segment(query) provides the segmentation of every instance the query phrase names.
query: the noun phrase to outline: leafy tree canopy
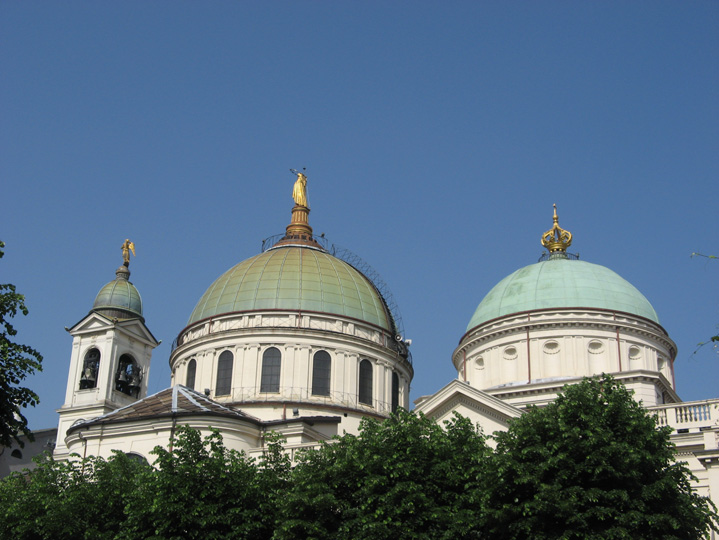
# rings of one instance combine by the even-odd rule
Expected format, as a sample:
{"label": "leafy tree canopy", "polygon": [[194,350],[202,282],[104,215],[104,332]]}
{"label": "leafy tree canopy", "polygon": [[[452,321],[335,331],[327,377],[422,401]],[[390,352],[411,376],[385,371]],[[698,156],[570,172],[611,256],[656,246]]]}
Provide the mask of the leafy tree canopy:
{"label": "leafy tree canopy", "polygon": [[690,483],[692,475],[684,463],[674,461],[674,448],[669,439],[670,428],[658,428],[654,417],[648,414],[627,389],[607,374],[575,385],[568,385],[556,401],[542,408],[533,408],[512,423],[508,431],[496,435],[497,447],[493,465],[485,478],[488,528],[493,539],[698,539],[708,532],[712,514],[709,501],[693,492]]}
{"label": "leafy tree canopy", "polygon": [[490,453],[484,438],[467,418],[457,416],[443,428],[429,418],[401,410],[386,421],[364,419],[358,436],[346,435],[331,443],[305,453],[294,471],[291,488],[282,503],[276,538],[359,539],[442,539],[480,538],[481,514],[479,483],[483,463]]}
{"label": "leafy tree canopy", "polygon": [[154,468],[117,451],[109,460],[94,457],[81,459],[76,455],[70,461],[58,462],[46,457],[37,460],[37,467],[23,475],[16,473],[0,481],[0,538],[64,540],[191,539],[270,539],[273,530],[278,479],[289,475],[289,462],[275,442],[263,461],[264,469],[260,470],[256,463],[242,454],[224,447],[221,436],[216,432],[202,439],[199,432],[186,427],[179,427],[171,449],[156,447]]}
{"label": "leafy tree canopy", "polygon": [[[18,332],[9,321],[18,314],[28,315],[24,296],[16,292],[16,287],[11,284],[0,284],[0,446],[9,446],[14,439],[22,448],[23,442],[19,437],[24,434],[32,440],[32,435],[27,425],[27,420],[22,413],[23,407],[34,406],[39,402],[39,398],[33,391],[19,385],[28,375],[41,370],[42,356],[34,349],[26,345],[14,343],[12,339]],[[0,240],[0,258],[4,257],[4,243]]]}
{"label": "leafy tree canopy", "polygon": [[508,432],[496,434],[497,451],[489,449],[483,436],[468,419],[457,416],[443,427],[423,416],[401,410],[384,422],[364,420],[358,435],[346,435],[300,455],[293,469],[277,435],[266,438],[265,453],[258,462],[225,447],[217,431],[202,439],[200,432],[180,426],[168,448],[156,447],[153,468],[118,452],[110,459],[74,457],[69,463],[40,459],[36,469],[0,480],[0,538],[69,540],[204,539],[472,539],[698,539],[708,532],[713,515],[709,501],[692,492],[688,468],[673,461],[674,451],[668,437],[622,385],[607,376],[567,387],[554,403],[540,409],[532,409],[512,423]]}

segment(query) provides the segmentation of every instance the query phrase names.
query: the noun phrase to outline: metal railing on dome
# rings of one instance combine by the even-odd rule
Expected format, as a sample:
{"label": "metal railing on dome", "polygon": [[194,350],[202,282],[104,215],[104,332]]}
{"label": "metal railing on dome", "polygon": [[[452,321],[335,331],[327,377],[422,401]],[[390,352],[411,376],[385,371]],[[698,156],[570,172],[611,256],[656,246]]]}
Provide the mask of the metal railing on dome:
{"label": "metal railing on dome", "polygon": [[554,259],[560,259],[579,260],[579,254],[574,254],[566,252],[556,253],[543,252],[541,256],[539,257],[538,262],[542,262]]}
{"label": "metal railing on dome", "polygon": [[[287,236],[283,233],[268,237],[262,240],[261,251],[263,253],[271,248],[278,242]],[[329,241],[323,236],[312,236],[311,239],[319,244],[324,249],[329,252]]]}

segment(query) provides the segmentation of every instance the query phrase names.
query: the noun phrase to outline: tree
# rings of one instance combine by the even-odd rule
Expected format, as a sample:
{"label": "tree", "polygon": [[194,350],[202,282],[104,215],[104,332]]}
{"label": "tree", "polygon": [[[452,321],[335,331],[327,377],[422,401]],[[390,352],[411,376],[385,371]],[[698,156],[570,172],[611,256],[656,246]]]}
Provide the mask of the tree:
{"label": "tree", "polygon": [[[27,420],[21,412],[24,407],[37,405],[39,397],[30,389],[17,385],[29,375],[41,370],[42,357],[38,351],[26,345],[14,343],[11,338],[18,333],[9,320],[19,314],[28,315],[24,296],[16,292],[16,287],[11,284],[0,284],[0,446],[10,446],[13,439],[22,447],[24,442],[19,438],[23,433],[32,441],[32,435],[27,424]],[[4,243],[0,240],[0,258],[4,257]]]}
{"label": "tree", "polygon": [[76,454],[69,461],[57,462],[46,456],[38,459],[36,468],[23,474],[15,473],[0,481],[0,538],[64,540],[215,539],[270,539],[275,525],[276,512],[274,508],[282,493],[273,491],[281,477],[289,475],[289,460],[278,449],[278,443],[271,443],[264,471],[242,453],[226,449],[217,431],[202,439],[198,431],[185,427],[178,427],[171,449],[156,447],[153,452],[157,457],[153,468],[118,451],[108,460],[98,457],[80,458]]}
{"label": "tree", "polygon": [[693,492],[690,484],[691,474],[684,463],[675,461],[674,448],[669,439],[670,428],[658,428],[654,417],[648,414],[625,387],[607,375],[566,387],[556,401],[542,408],[532,408],[511,423],[508,431],[496,435],[497,447],[492,466],[484,479],[489,532],[492,538],[505,539],[698,539],[710,530],[712,517],[716,518],[709,501]]}
{"label": "tree", "polygon": [[118,538],[125,539],[165,538],[188,539],[268,539],[272,536],[275,514],[268,503],[273,494],[262,481],[268,477],[261,475],[255,462],[239,452],[225,448],[220,434],[216,431],[203,440],[198,431],[185,427],[179,427],[170,450],[157,446],[153,452],[157,457],[153,468],[148,469],[139,481],[142,487],[128,494],[125,507],[126,519]]}
{"label": "tree", "polygon": [[489,452],[484,438],[467,418],[456,417],[443,428],[429,418],[401,410],[385,421],[363,419],[358,436],[347,434],[330,443],[304,453],[293,472],[291,488],[280,502],[279,515],[275,537],[282,539],[306,538],[327,539],[448,539],[481,538],[481,498],[478,489],[483,463]]}
{"label": "tree", "polygon": [[117,533],[122,530],[126,517],[124,509],[128,495],[141,488],[140,482],[148,467],[133,460],[122,453],[117,453],[108,460],[95,457],[58,462],[46,455],[36,458],[36,468],[23,474],[15,473],[0,481],[0,537],[21,540],[47,539],[52,540],[108,540],[116,538]]}

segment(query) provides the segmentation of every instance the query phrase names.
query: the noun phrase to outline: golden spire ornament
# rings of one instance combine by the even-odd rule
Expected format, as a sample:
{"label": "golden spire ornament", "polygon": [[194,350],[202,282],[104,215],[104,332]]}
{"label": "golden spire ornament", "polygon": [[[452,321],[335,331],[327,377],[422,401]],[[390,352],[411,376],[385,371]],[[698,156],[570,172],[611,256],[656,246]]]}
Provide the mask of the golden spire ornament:
{"label": "golden spire ornament", "polygon": [[559,227],[558,222],[557,209],[556,204],[554,204],[553,227],[542,235],[541,243],[551,254],[556,253],[565,253],[567,249],[572,243],[572,235],[570,232]]}
{"label": "golden spire ornament", "polygon": [[130,257],[130,252],[132,252],[133,256],[136,256],[135,247],[134,243],[127,238],[121,246],[123,259],[123,264],[125,267],[129,267]]}
{"label": "golden spire ornament", "polygon": [[293,199],[296,205],[309,208],[307,196],[307,178],[305,174],[294,169],[289,169],[292,173],[297,175],[297,178],[293,187]]}
{"label": "golden spire ornament", "polygon": [[293,205],[290,224],[286,227],[286,232],[283,238],[274,245],[285,245],[289,244],[306,245],[321,248],[321,245],[314,239],[312,227],[309,225],[308,218],[310,211],[307,192],[307,177],[305,173],[294,169],[289,170],[297,176],[293,188],[292,196],[295,204]]}

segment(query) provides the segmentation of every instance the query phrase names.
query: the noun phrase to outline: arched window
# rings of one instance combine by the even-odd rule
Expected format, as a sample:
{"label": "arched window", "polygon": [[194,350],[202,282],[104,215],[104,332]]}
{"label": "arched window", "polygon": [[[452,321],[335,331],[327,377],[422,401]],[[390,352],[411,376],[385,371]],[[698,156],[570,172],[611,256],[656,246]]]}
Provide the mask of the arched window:
{"label": "arched window", "polygon": [[275,393],[279,392],[281,363],[281,353],[276,347],[266,349],[263,355],[260,392],[270,392]]}
{"label": "arched window", "polygon": [[315,353],[313,359],[312,386],[312,395],[330,396],[331,357],[326,351],[320,350]]}
{"label": "arched window", "polygon": [[233,354],[229,351],[223,351],[220,355],[218,361],[217,373],[215,391],[216,396],[228,395],[231,393],[233,365]]}
{"label": "arched window", "polygon": [[143,375],[142,371],[140,367],[131,355],[123,353],[120,357],[115,379],[115,389],[120,392],[136,398],[139,397],[140,387]]}
{"label": "arched window", "polygon": [[399,378],[397,373],[393,372],[392,375],[391,398],[391,411],[396,412],[399,406]]}
{"label": "arched window", "polygon": [[196,361],[194,358],[189,361],[187,369],[186,380],[186,386],[189,388],[194,390],[196,374]]}
{"label": "arched window", "polygon": [[97,387],[97,379],[99,370],[100,356],[99,350],[95,348],[91,348],[86,353],[84,359],[79,388],[82,389],[88,389]]}
{"label": "arched window", "polygon": [[372,405],[373,383],[372,365],[370,361],[365,359],[360,362],[359,369],[359,384],[358,401],[363,404]]}

